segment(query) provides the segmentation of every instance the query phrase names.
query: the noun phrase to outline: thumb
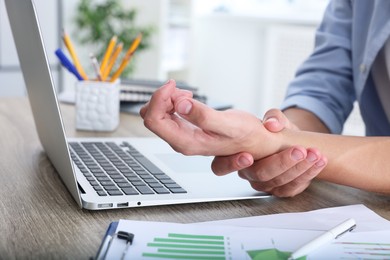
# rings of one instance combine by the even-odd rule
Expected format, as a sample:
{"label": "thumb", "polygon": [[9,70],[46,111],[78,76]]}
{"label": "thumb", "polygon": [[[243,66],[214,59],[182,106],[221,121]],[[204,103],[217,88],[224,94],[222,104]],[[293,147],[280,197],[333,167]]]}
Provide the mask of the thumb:
{"label": "thumb", "polygon": [[220,176],[225,175],[232,172],[241,170],[245,168],[250,167],[254,162],[253,156],[251,154],[244,152],[242,152],[237,154],[226,156],[218,156],[213,159],[211,167],[213,172],[217,175]]}
{"label": "thumb", "polygon": [[271,132],[278,132],[286,128],[293,128],[292,125],[288,119],[282,111],[277,109],[271,109],[265,113],[263,121],[264,127]]}
{"label": "thumb", "polygon": [[225,126],[229,125],[229,120],[225,119],[225,117],[221,116],[219,111],[213,109],[205,104],[198,101],[194,99],[187,97],[180,97],[174,102],[175,110],[181,117],[190,122],[196,126],[202,129],[207,131],[218,132],[221,130],[221,126]]}

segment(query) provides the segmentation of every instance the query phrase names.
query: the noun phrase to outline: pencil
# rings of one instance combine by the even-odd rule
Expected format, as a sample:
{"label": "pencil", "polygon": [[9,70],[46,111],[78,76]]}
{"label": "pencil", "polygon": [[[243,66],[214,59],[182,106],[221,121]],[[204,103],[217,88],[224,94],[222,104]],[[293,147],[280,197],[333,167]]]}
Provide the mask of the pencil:
{"label": "pencil", "polygon": [[109,75],[119,55],[123,48],[123,44],[121,41],[116,47],[108,63],[108,64],[105,69],[102,73],[102,80],[105,81]]}
{"label": "pencil", "polygon": [[104,71],[111,56],[113,50],[116,44],[117,40],[117,36],[113,36],[110,41],[107,48],[100,66],[100,72],[102,75]]}
{"label": "pencil", "polygon": [[80,63],[74,48],[69,36],[68,35],[64,30],[62,36],[65,45],[69,52],[71,56],[75,66],[77,70],[84,80],[88,80],[88,78]]}
{"label": "pencil", "polygon": [[117,80],[127,65],[134,53],[138,47],[140,43],[142,38],[142,34],[140,33],[139,33],[136,38],[131,45],[122,60],[120,67],[119,67],[111,78],[110,82],[113,82]]}
{"label": "pencil", "polygon": [[90,58],[94,69],[97,76],[97,79],[100,81],[102,81],[101,72],[100,74],[99,65],[95,55],[92,53],[90,53]]}

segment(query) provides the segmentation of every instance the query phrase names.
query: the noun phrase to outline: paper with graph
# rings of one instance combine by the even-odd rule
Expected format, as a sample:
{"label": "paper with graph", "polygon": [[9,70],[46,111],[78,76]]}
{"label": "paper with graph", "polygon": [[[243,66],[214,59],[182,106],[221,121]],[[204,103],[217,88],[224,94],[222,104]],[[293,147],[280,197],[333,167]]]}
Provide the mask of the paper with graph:
{"label": "paper with graph", "polygon": [[[181,224],[158,222],[151,222],[120,220],[117,229],[135,234],[133,244],[127,247],[125,240],[113,239],[105,259],[151,259],[205,259],[216,260],[255,259],[278,260],[287,259],[293,251],[322,233],[324,231],[256,228],[209,225]],[[301,259],[390,259],[390,230],[385,231],[353,232],[345,236]]]}

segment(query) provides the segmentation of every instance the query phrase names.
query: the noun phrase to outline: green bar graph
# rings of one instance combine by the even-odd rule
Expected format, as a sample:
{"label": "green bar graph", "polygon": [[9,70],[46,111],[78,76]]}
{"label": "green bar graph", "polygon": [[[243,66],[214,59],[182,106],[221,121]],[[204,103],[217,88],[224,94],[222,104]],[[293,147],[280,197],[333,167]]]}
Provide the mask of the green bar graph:
{"label": "green bar graph", "polygon": [[172,233],[168,234],[168,237],[182,238],[195,239],[202,239],[215,240],[224,241],[224,237],[223,236],[219,236],[201,235],[197,235],[179,234]]}
{"label": "green bar graph", "polygon": [[226,255],[225,238],[222,236],[198,235],[192,234],[186,234],[170,233],[165,237],[160,237],[154,238],[152,242],[148,243],[147,246],[150,250],[150,252],[145,252],[141,255],[144,257],[149,257],[165,259],[186,259],[201,260],[205,259],[216,260],[226,260]]}

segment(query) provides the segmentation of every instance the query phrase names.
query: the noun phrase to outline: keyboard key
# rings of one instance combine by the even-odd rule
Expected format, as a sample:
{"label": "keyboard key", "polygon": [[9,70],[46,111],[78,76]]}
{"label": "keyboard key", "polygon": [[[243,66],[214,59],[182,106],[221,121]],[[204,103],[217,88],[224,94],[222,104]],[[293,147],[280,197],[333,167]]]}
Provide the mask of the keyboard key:
{"label": "keyboard key", "polygon": [[100,186],[93,186],[93,188],[97,191],[103,191],[103,188]]}
{"label": "keyboard key", "polygon": [[159,175],[154,175],[156,179],[157,178],[159,180],[170,180],[171,179],[168,175],[164,174],[157,174]]}
{"label": "keyboard key", "polygon": [[114,196],[123,195],[123,193],[119,190],[109,190],[108,193],[109,195]]}
{"label": "keyboard key", "polygon": [[163,188],[153,188],[154,191],[158,194],[169,194],[170,193],[166,188],[162,187]]}
{"label": "keyboard key", "polygon": [[176,182],[175,182],[171,179],[164,179],[159,181],[161,181],[161,183],[166,184],[176,184]]}
{"label": "keyboard key", "polygon": [[127,188],[123,188],[122,191],[127,195],[137,195],[139,194],[135,188],[131,187]]}
{"label": "keyboard key", "polygon": [[148,186],[144,185],[145,186],[136,186],[136,189],[142,194],[154,194],[153,190],[151,190]]}
{"label": "keyboard key", "polygon": [[99,196],[107,196],[107,194],[103,191],[96,191]]}
{"label": "keyboard key", "polygon": [[108,186],[113,185],[115,184],[111,181],[101,181],[100,184],[104,186]]}
{"label": "keyboard key", "polygon": [[105,176],[101,177],[96,177],[96,178],[99,182],[106,181],[110,181],[111,179]]}
{"label": "keyboard key", "polygon": [[128,183],[118,183],[118,186],[121,188],[125,188],[132,187],[132,185]]}
{"label": "keyboard key", "polygon": [[105,190],[106,189],[108,191],[118,190],[118,188],[117,187],[113,185],[108,185],[110,186],[103,186]]}
{"label": "keyboard key", "polygon": [[140,181],[142,180],[138,177],[127,177],[127,179],[131,182]]}
{"label": "keyboard key", "polygon": [[114,179],[114,182],[118,184],[119,183],[127,183],[129,182],[125,179],[124,178],[120,179]]}
{"label": "keyboard key", "polygon": [[97,181],[89,181],[92,186],[98,186],[99,185]]}
{"label": "keyboard key", "polygon": [[173,193],[187,193],[187,191],[182,188],[169,188],[169,190]]}
{"label": "keyboard key", "polygon": [[164,186],[159,183],[155,182],[157,183],[148,183],[148,185],[154,189],[157,188],[163,188]]}
{"label": "keyboard key", "polygon": [[168,183],[170,184],[165,184],[166,187],[170,189],[171,188],[181,188],[181,186],[175,183],[172,184]]}
{"label": "keyboard key", "polygon": [[139,186],[144,185],[146,184],[142,181],[134,181],[130,182],[135,186]]}

